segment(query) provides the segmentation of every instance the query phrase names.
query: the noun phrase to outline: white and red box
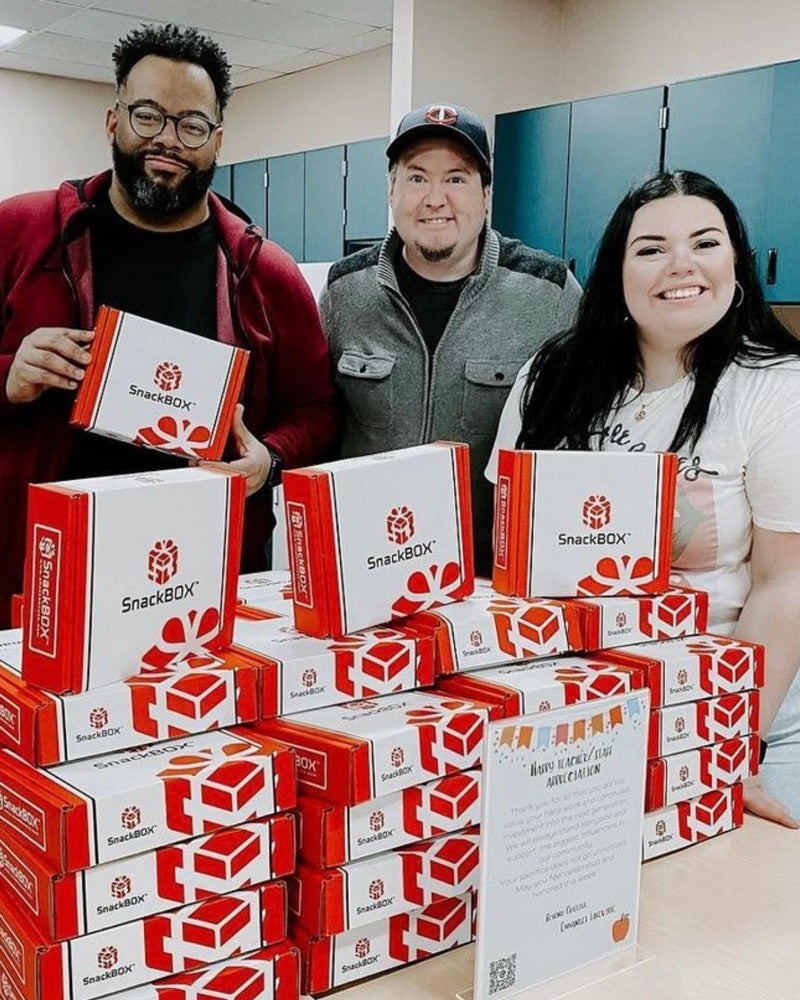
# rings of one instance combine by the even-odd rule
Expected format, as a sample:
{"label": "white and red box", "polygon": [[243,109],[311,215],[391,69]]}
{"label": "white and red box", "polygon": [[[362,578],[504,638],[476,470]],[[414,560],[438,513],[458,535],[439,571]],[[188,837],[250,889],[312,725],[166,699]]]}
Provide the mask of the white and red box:
{"label": "white and red box", "polygon": [[721,695],[738,693],[764,685],[764,648],[760,645],[737,639],[705,633],[700,635],[631,647],[601,651],[595,655],[598,660],[612,662],[621,669],[628,669],[642,674],[651,692],[651,704],[653,708],[678,704]]}
{"label": "white and red box", "polygon": [[303,859],[320,868],[331,867],[354,861],[420,840],[464,829],[480,822],[481,771],[476,769],[453,774],[354,806],[333,805],[310,795],[299,795],[297,808],[300,818],[300,834],[299,853]]}
{"label": "white and red box", "polygon": [[598,662],[589,657],[570,656],[516,664],[439,678],[435,689],[444,695],[484,702],[497,708],[493,717],[509,718],[520,715],[550,710],[568,705],[616,695],[644,687],[644,680],[631,671],[616,668],[613,662]]}
{"label": "white and red box", "polygon": [[297,631],[290,620],[283,618],[261,618],[247,619],[237,616],[234,628],[234,641],[237,647],[249,652],[272,666],[278,679],[277,715],[285,715],[341,703],[358,698],[371,697],[412,690],[432,684],[434,679],[434,661],[433,638],[429,633],[411,628],[372,628],[335,640],[314,638]]}
{"label": "white and red box", "polygon": [[485,668],[522,660],[552,656],[584,648],[580,626],[580,611],[569,603],[539,599],[529,600],[481,591],[461,602],[417,615],[406,622],[433,629],[436,643],[436,674],[442,675]]}
{"label": "white and red box", "polygon": [[648,746],[648,758],[668,756],[708,744],[746,736],[759,730],[759,692],[754,690],[745,692],[671,706],[653,710],[650,715]]}
{"label": "white and red box", "polygon": [[141,669],[140,663],[162,666],[177,654],[228,646],[232,635],[244,511],[245,479],[242,474],[218,469],[188,468],[33,486],[29,490],[25,587],[25,638],[22,663],[23,679],[54,693],[75,693],[129,678]]}
{"label": "white and red box", "polygon": [[469,446],[439,442],[286,472],[283,482],[295,619],[298,630],[319,637],[336,637],[462,599],[472,593],[474,582],[472,543]]}
{"label": "white and red box", "polygon": [[0,750],[0,836],[6,830],[61,871],[74,871],[189,839],[225,826],[233,826],[294,807],[296,800],[294,754],[289,748],[257,734],[251,728],[216,731],[130,751],[123,751],[38,771],[7,750]]}
{"label": "white and red box", "polygon": [[648,761],[646,775],[645,811],[650,812],[747,779],[758,773],[759,755],[759,736],[755,734],[746,737],[720,742],[677,754]]}
{"label": "white and red box", "polygon": [[95,335],[91,345],[91,359],[76,395],[70,423],[105,436],[189,458],[218,460],[222,458],[241,391],[248,359],[248,351],[101,305],[98,312]]}
{"label": "white and red box", "polygon": [[593,651],[654,641],[678,638],[706,632],[708,620],[708,596],[706,592],[684,588],[673,587],[661,594],[636,597],[577,598],[567,603],[578,611],[584,649]]}
{"label": "white and red box", "polygon": [[684,848],[741,827],[744,819],[742,783],[738,783],[730,787],[724,787],[645,815],[643,827],[643,862]]}
{"label": "white and red box", "polygon": [[168,977],[155,983],[114,994],[114,1000],[300,1000],[300,951],[287,940],[277,945],[211,965],[192,972]]}
{"label": "white and red box", "polygon": [[174,667],[140,673],[130,679],[74,695],[54,695],[24,682],[21,676],[22,630],[0,633],[0,744],[8,747],[33,766],[46,766],[187,735],[255,721],[274,706],[274,694],[262,710],[259,692],[278,685],[269,681],[277,669],[240,650],[232,649],[187,658]]}
{"label": "white and red box", "polygon": [[296,865],[295,816],[290,811],[235,827],[224,827],[209,835],[93,867],[80,872],[61,873],[27,849],[16,839],[5,833],[0,844],[0,888],[44,935],[54,941],[66,940],[183,906],[216,895],[223,895],[291,874]]}
{"label": "white and red box", "polygon": [[630,453],[500,450],[495,495],[493,585],[498,592],[524,597],[560,597],[652,594],[665,590],[668,586],[677,463],[676,455],[664,453]]}
{"label": "white and red box", "polygon": [[410,912],[396,915],[338,935],[314,938],[299,925],[292,924],[290,934],[301,953],[303,970],[302,981],[304,991],[315,994],[352,983],[378,973],[398,968],[467,943],[474,939],[477,913],[477,896],[472,893],[466,893]]}
{"label": "white and red box", "polygon": [[12,907],[3,907],[0,913],[0,965],[17,992],[9,995],[27,1000],[90,1000],[203,966],[280,942],[286,934],[286,886],[279,881],[236,893],[214,897],[169,913],[156,915],[60,943],[50,942]]}
{"label": "white and red box", "polygon": [[301,861],[295,874],[287,879],[290,914],[314,937],[332,935],[369,924],[380,918],[408,911],[470,891],[477,891],[480,859],[479,830],[474,828],[419,842],[338,867],[321,869]]}
{"label": "white and red box", "polygon": [[428,692],[412,692],[301,713],[289,719],[278,719],[257,723],[256,729],[295,748],[297,752],[297,778],[300,789],[327,801],[342,805],[355,805],[458,771],[470,769],[480,763],[484,727],[489,715],[489,706]]}
{"label": "white and red box", "polygon": [[292,617],[291,578],[289,570],[270,570],[257,573],[239,575],[237,586],[237,598],[240,604],[258,609],[262,609]]}

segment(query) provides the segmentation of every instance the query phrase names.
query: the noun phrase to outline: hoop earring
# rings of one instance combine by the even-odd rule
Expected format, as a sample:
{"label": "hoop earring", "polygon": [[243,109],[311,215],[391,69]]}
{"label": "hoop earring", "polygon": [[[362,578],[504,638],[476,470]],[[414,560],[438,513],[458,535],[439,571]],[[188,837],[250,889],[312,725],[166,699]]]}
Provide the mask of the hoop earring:
{"label": "hoop earring", "polygon": [[738,301],[734,303],[734,308],[739,310],[744,300],[744,291],[743,287],[739,281],[734,282],[739,293],[739,297]]}

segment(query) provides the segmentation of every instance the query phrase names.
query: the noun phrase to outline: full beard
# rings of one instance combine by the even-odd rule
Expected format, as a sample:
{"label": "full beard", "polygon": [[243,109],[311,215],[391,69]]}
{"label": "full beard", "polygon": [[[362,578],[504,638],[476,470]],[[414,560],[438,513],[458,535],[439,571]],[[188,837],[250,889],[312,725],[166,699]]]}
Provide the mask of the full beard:
{"label": "full beard", "polygon": [[209,169],[202,170],[166,153],[162,150],[157,150],[160,156],[172,159],[186,167],[185,176],[175,185],[166,185],[151,178],[146,171],[145,158],[155,150],[142,151],[129,154],[122,151],[115,138],[112,145],[113,162],[115,173],[133,205],[141,211],[158,215],[169,215],[178,213],[195,206],[206,194],[214,177],[215,163]]}

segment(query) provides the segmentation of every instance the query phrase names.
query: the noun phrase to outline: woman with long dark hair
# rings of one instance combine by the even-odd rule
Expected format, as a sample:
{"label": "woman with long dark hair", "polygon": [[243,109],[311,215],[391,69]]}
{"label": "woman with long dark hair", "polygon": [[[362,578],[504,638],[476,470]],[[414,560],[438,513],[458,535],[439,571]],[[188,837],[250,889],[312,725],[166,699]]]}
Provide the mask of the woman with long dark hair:
{"label": "woman with long dark hair", "polygon": [[[795,677],[800,659],[800,343],[782,325],[764,301],[742,219],[732,201],[713,181],[695,172],[660,173],[629,192],[615,211],[602,237],[574,327],[550,340],[521,371],[504,410],[486,477],[495,481],[497,448],[674,451],[679,455],[678,493],[673,555],[674,581],[710,592],[710,630],[739,636],[766,645],[767,679],[761,702],[761,732],[767,734]],[[763,777],[751,779],[744,789],[748,809],[789,826],[798,826],[783,801],[800,813],[800,680],[786,704],[771,741],[764,773],[776,798],[766,790]]]}

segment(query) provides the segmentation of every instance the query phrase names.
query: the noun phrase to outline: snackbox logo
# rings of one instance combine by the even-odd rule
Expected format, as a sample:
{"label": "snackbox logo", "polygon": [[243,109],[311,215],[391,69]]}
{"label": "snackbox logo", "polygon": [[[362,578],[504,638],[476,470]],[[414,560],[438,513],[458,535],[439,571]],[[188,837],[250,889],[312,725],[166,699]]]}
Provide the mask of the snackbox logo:
{"label": "snackbox logo", "polygon": [[160,585],[167,583],[178,572],[178,547],[172,539],[163,539],[155,542],[148,555],[148,579]]}
{"label": "snackbox logo", "polygon": [[370,953],[371,947],[369,939],[365,938],[361,938],[356,943],[354,949],[356,957],[360,959],[364,958]]}
{"label": "snackbox logo", "polygon": [[18,706],[0,694],[0,727],[6,735],[6,737],[18,745],[20,741],[20,710]]}
{"label": "snackbox logo", "polygon": [[171,538],[156,540],[147,555],[147,580],[163,588],[152,593],[139,596],[125,595],[121,602],[121,613],[125,614],[134,611],[163,605],[195,597],[195,591],[201,581],[195,580],[189,583],[176,583],[170,586],[163,586],[175,577],[179,568],[179,549],[177,543]]}
{"label": "snackbox logo", "polygon": [[31,626],[27,639],[31,649],[43,655],[54,657],[56,650],[56,610],[58,603],[62,536],[60,531],[41,524],[35,524],[33,532],[33,598],[31,602]]}
{"label": "snackbox logo", "polygon": [[392,509],[387,517],[386,525],[388,541],[398,544],[403,544],[413,537],[415,530],[413,513],[407,506],[399,506]]}
{"label": "snackbox logo", "polygon": [[611,517],[611,504],[607,497],[599,494],[597,495],[591,495],[584,501],[582,509],[582,521],[585,526],[596,530],[606,526],[610,523]]}
{"label": "snackbox logo", "polygon": [[7,925],[4,919],[0,915],[0,946],[6,953],[11,960],[17,972],[23,983],[25,982],[24,957],[23,949],[20,941]]}
{"label": "snackbox logo", "polygon": [[121,875],[115,877],[112,881],[110,888],[111,895],[117,899],[124,899],[130,894],[132,887],[131,879],[127,876]]}
{"label": "snackbox logo", "polygon": [[4,845],[0,844],[0,870],[4,875],[7,881],[10,881],[27,902],[33,911],[38,913],[38,900],[35,880],[32,874],[22,863],[8,853]]}
{"label": "snackbox logo", "polygon": [[153,379],[156,387],[166,392],[177,390],[180,386],[183,375],[182,371],[178,365],[170,362],[163,362],[157,366]]}
{"label": "snackbox logo", "polygon": [[89,723],[91,727],[97,730],[101,730],[108,724],[109,718],[108,711],[103,708],[97,708],[90,711],[89,716]]}
{"label": "snackbox logo", "polygon": [[141,813],[139,808],[134,806],[124,807],[120,817],[120,824],[126,829],[131,830],[136,828],[141,823]]}
{"label": "snackbox logo", "polygon": [[100,968],[105,969],[113,968],[118,962],[119,958],[117,949],[113,946],[104,946],[99,952],[97,958],[97,963]]}
{"label": "snackbox logo", "polygon": [[286,515],[289,538],[289,550],[292,566],[293,601],[297,604],[306,608],[313,609],[313,598],[309,565],[308,534],[305,505],[290,501],[286,503]]}
{"label": "snackbox logo", "polygon": [[45,833],[44,814],[41,809],[19,796],[6,785],[0,785],[0,818],[25,838],[45,850]]}
{"label": "snackbox logo", "polygon": [[612,509],[610,500],[604,494],[591,494],[583,502],[581,508],[581,521],[584,526],[591,529],[589,533],[577,534],[559,533],[557,538],[559,546],[598,545],[622,545],[627,544],[632,532],[601,531],[611,523]]}

